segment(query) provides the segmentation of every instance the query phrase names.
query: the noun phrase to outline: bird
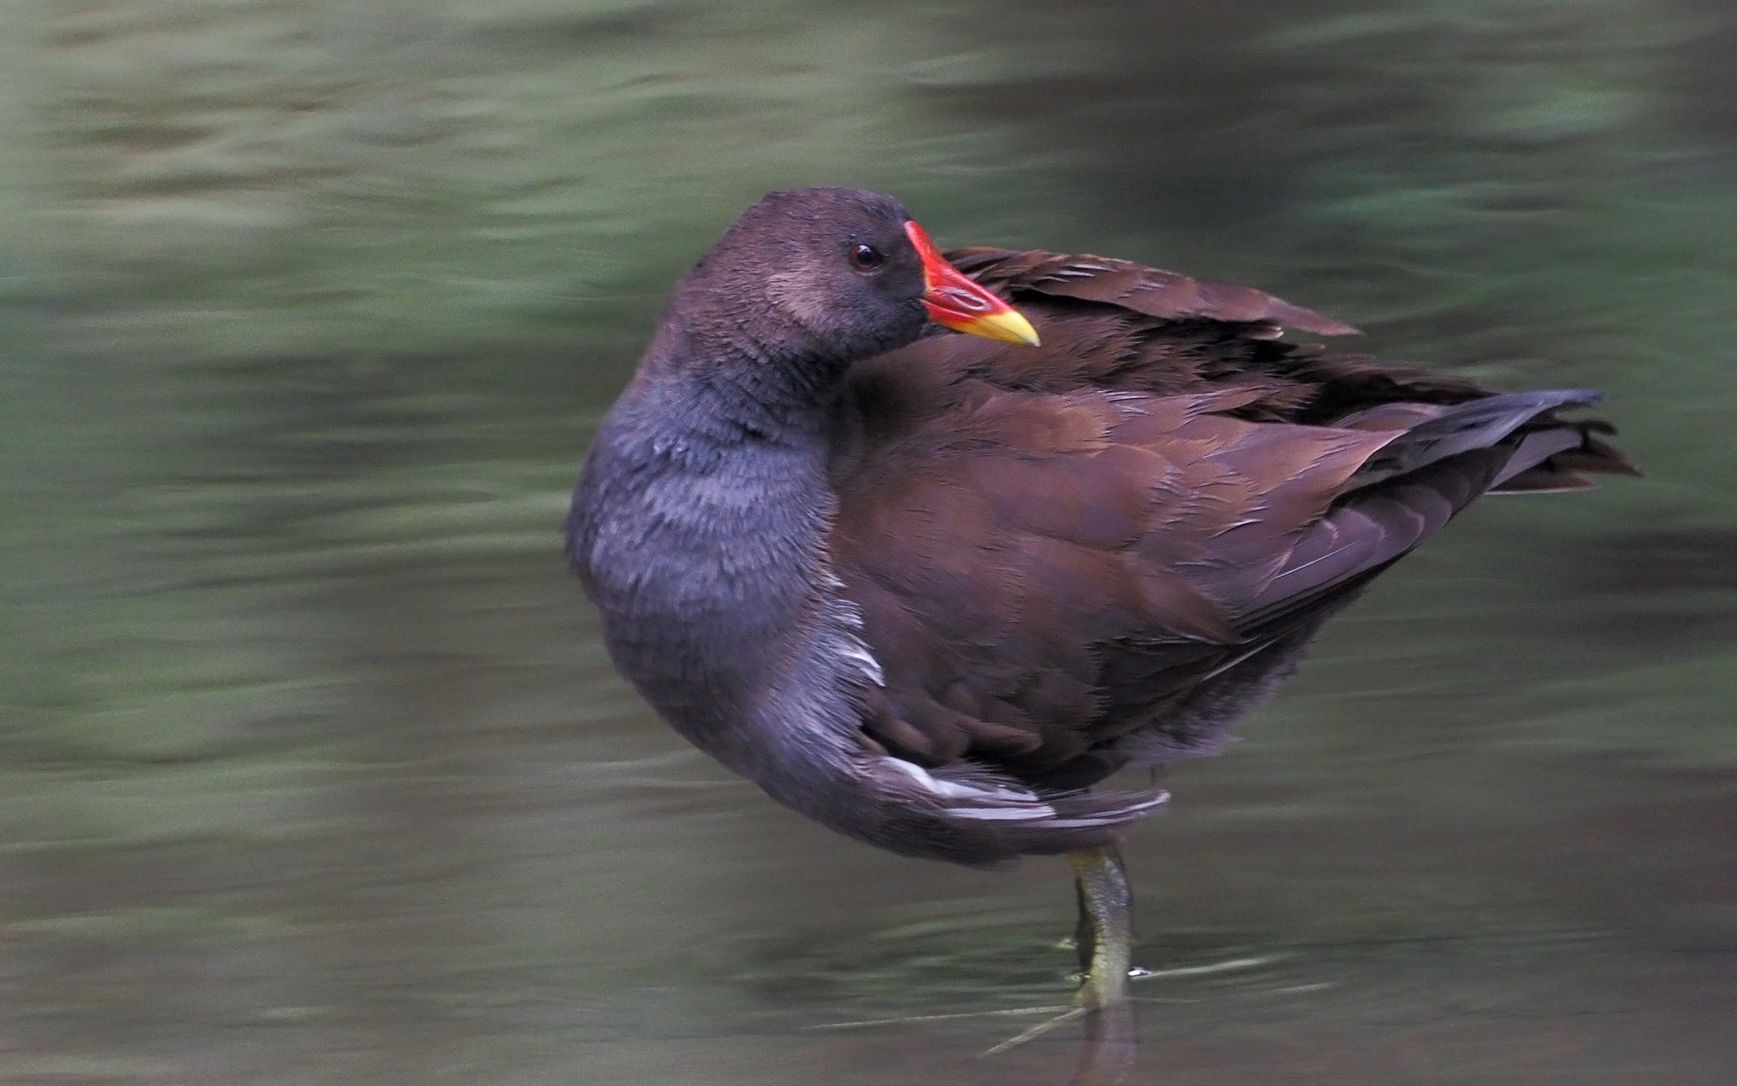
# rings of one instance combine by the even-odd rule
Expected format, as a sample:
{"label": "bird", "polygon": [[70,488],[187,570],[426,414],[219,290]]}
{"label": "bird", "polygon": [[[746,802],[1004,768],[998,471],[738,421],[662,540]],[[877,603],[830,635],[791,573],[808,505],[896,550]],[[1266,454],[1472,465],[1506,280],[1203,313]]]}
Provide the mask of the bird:
{"label": "bird", "polygon": [[596,611],[613,664],[684,738],[782,804],[836,831],[902,855],[990,867],[1030,855],[1065,855],[1074,872],[1080,1008],[1125,1006],[1133,943],[1133,894],[1118,842],[1169,799],[1156,770],[1222,749],[1235,722],[1287,681],[1324,622],[1481,494],[1583,490],[1597,474],[1638,474],[1603,422],[1574,416],[1600,398],[1586,389],[1497,392],[1471,380],[1296,342],[1288,333],[1349,336],[1354,327],[1256,289],[1093,255],[977,247],[941,251],[895,198],[850,188],[774,191],[747,208],[676,285],[633,376],[595,432],[565,521],[566,553]]}

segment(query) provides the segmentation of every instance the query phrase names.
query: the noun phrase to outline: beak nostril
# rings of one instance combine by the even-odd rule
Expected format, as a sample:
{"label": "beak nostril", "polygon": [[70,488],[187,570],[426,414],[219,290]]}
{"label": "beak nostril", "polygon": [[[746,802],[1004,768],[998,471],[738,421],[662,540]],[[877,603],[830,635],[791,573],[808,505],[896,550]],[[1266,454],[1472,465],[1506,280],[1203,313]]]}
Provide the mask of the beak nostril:
{"label": "beak nostril", "polygon": [[985,302],[979,297],[956,290],[949,290],[944,292],[949,303],[967,311],[976,312],[985,312],[988,308]]}

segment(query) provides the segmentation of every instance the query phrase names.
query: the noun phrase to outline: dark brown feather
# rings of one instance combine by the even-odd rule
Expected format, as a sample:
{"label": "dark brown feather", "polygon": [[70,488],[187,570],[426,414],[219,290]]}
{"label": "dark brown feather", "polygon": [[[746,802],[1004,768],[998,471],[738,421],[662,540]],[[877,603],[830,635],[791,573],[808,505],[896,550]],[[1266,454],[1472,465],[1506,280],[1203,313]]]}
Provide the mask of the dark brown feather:
{"label": "dark brown feather", "polygon": [[1043,335],[1042,348],[1018,348],[957,336],[935,336],[855,365],[836,414],[840,437],[830,475],[840,503],[830,542],[837,573],[862,615],[864,639],[885,670],[864,728],[871,744],[936,771],[976,766],[1052,790],[1084,788],[1128,762],[1153,764],[1217,749],[1229,725],[1288,675],[1313,632],[1372,578],[1492,486],[1515,491],[1582,486],[1585,473],[1632,473],[1632,466],[1599,437],[1602,424],[1563,421],[1558,412],[1594,401],[1583,392],[1496,395],[1470,381],[1297,347],[1278,338],[1282,325],[1333,336],[1354,328],[1251,288],[1199,280],[1106,258],[971,248],[948,254],[961,269],[1015,302]]}

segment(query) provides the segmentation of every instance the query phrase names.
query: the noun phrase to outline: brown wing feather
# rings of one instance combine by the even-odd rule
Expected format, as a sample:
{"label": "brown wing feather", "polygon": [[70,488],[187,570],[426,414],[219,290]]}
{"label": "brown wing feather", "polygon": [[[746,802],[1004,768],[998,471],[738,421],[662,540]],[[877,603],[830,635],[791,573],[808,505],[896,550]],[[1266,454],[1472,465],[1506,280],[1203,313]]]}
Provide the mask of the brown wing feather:
{"label": "brown wing feather", "polygon": [[1145,722],[1102,710],[1126,692],[1106,687],[1106,661],[1122,653],[1140,657],[1145,703],[1161,703],[1250,646],[1241,618],[1264,587],[1285,573],[1285,558],[1361,464],[1389,436],[1293,426],[1290,441],[1274,443],[1273,427],[1208,412],[1214,397],[1150,399],[1090,391],[1064,396],[996,391],[967,397],[968,406],[878,452],[875,470],[843,473],[833,558],[864,618],[864,636],[887,676],[883,706],[868,732],[890,750],[932,766],[967,757],[992,761],[1033,780]]}
{"label": "brown wing feather", "polygon": [[1583,471],[1632,471],[1625,459],[1593,435],[1608,427],[1561,420],[1555,412],[1591,401],[1588,393],[1493,394],[1474,383],[1275,342],[1279,325],[1344,335],[1354,328],[1258,291],[1106,259],[1001,250],[954,250],[959,266],[1019,304],[1045,337],[1043,348],[1023,350],[947,334],[857,365],[837,415],[835,567],[863,616],[863,635],[887,677],[867,708],[867,741],[930,768],[985,766],[1043,786],[1080,788],[1130,760],[1155,761],[1213,749],[1230,722],[1286,675],[1312,632],[1365,584],[1487,489],[1581,486]]}
{"label": "brown wing feather", "polygon": [[1112,306],[1148,316],[1170,320],[1201,319],[1245,325],[1269,337],[1286,327],[1332,336],[1358,334],[1353,326],[1244,285],[1196,278],[1119,259],[1085,255],[1066,255],[1036,250],[1016,251],[988,248],[966,248],[947,251],[947,257],[956,267],[992,288],[1013,293],[1032,292]]}
{"label": "brown wing feather", "polygon": [[[966,247],[948,252],[969,274],[1036,317],[1046,345],[1038,350],[1009,351],[998,344],[947,335],[918,346],[957,361],[944,368],[971,368],[997,384],[1064,391],[1081,386],[1131,389],[1164,395],[1235,385],[1262,393],[1236,413],[1245,417],[1351,426],[1346,417],[1387,403],[1405,409],[1459,404],[1491,395],[1493,390],[1461,377],[1276,340],[1284,327],[1333,337],[1358,333],[1351,325],[1247,286],[1190,277],[1113,258]],[[1605,444],[1588,440],[1596,464],[1585,471],[1638,474],[1620,453]],[[1589,434],[1609,429],[1601,424],[1588,424]]]}
{"label": "brown wing feather", "polygon": [[1581,392],[1497,396],[1468,381],[1315,353],[1271,338],[1280,324],[1336,335],[1352,328],[1262,292],[1093,257],[967,249],[951,254],[963,269],[1014,300],[1039,328],[1045,346],[1026,350],[958,336],[935,337],[856,366],[838,413],[834,561],[886,678],[867,710],[865,737],[890,753],[936,769],[977,765],[1056,789],[1088,785],[1128,760],[1157,761],[1212,749],[1232,720],[1282,678],[1313,631],[1368,581],[1493,485],[1525,489],[1579,482],[1581,472],[1633,470],[1584,423],[1562,422],[1556,412],[1590,401]]}

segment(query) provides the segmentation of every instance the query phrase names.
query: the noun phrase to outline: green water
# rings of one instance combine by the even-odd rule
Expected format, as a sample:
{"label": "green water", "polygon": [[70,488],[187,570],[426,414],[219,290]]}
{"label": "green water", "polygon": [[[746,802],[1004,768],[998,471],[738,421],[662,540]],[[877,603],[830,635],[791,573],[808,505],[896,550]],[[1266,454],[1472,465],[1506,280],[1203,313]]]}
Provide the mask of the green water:
{"label": "green water", "polygon": [[1131,842],[1146,965],[1175,970],[1141,982],[1139,1083],[1727,1084],[1737,1080],[1737,468],[1737,10],[1721,0],[1160,5],[559,3],[554,0],[60,0],[0,10],[0,1082],[42,1084],[1046,1083],[1067,1081],[1077,1054],[1070,1030],[986,1062],[971,1056],[1036,1019],[988,1013],[1065,1002],[1073,899],[1061,864],[979,873],[884,856],[800,822],[682,746],[610,672],[555,535],[589,430],[628,373],[669,284],[742,205],[769,187],[842,182],[896,192],[942,241],[1094,250],[1258,285],[1363,326],[1368,349],[1517,386],[1599,386],[1647,478],[1582,495],[1485,503],[1341,618],[1290,695],[1254,717],[1229,755],[1173,773],[1174,809]]}

